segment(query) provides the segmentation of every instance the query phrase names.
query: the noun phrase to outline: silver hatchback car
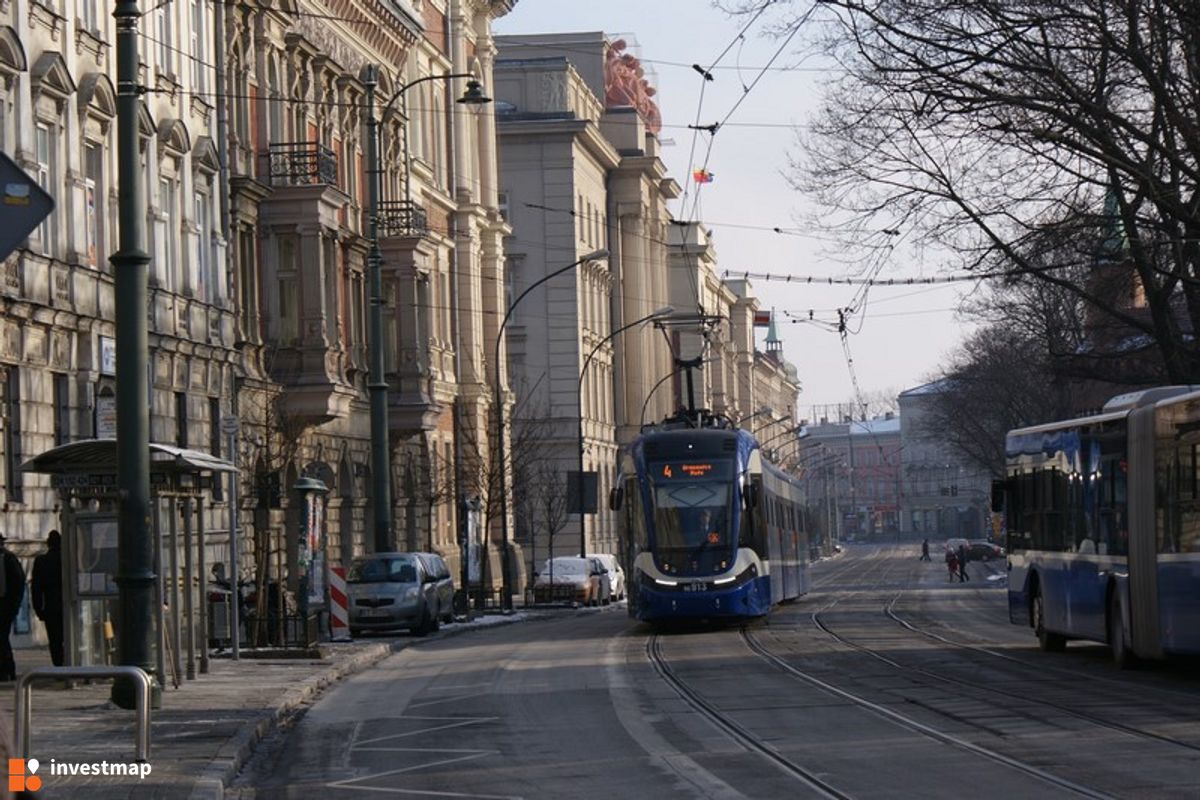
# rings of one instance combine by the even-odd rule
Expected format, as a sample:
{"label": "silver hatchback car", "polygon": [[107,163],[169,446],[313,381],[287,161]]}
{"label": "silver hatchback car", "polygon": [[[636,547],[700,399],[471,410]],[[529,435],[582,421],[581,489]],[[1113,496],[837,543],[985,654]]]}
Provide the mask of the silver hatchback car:
{"label": "silver hatchback car", "polygon": [[436,578],[431,574],[426,559],[414,553],[378,553],[356,559],[348,572],[347,579],[350,607],[350,626],[352,635],[365,631],[407,629],[418,635],[425,635],[439,629],[439,619],[451,611],[442,607]]}

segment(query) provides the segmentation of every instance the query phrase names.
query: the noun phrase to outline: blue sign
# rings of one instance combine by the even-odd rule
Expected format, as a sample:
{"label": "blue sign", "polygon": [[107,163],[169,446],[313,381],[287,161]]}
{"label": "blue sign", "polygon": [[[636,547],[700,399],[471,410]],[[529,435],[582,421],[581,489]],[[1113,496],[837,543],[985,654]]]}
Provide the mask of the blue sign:
{"label": "blue sign", "polygon": [[0,261],[8,257],[55,208],[54,199],[29,175],[4,153],[0,152],[0,207],[5,224],[0,227]]}

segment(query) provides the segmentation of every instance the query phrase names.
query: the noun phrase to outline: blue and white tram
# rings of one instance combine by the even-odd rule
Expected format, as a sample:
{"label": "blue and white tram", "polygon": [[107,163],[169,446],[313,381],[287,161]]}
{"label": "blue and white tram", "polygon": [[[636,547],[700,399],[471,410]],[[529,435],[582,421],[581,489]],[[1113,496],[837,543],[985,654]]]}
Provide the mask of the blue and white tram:
{"label": "blue and white tram", "polygon": [[808,591],[807,566],[810,552],[800,484],[765,460],[753,435],[733,427],[650,428],[635,439],[623,457],[621,474],[610,498],[620,521],[622,549],[627,571],[630,616],[647,622],[680,619],[733,619],[765,616],[773,605],[794,599]]}

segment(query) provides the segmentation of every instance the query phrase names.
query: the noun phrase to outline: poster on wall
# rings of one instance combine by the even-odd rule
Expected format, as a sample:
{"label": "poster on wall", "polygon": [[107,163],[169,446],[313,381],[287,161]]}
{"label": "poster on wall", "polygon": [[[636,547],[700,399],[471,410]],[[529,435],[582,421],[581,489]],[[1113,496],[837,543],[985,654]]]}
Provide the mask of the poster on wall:
{"label": "poster on wall", "polygon": [[325,600],[325,559],[324,536],[324,505],[319,497],[313,495],[308,498],[308,540],[307,544],[309,557],[308,572],[308,600],[310,604],[322,604]]}

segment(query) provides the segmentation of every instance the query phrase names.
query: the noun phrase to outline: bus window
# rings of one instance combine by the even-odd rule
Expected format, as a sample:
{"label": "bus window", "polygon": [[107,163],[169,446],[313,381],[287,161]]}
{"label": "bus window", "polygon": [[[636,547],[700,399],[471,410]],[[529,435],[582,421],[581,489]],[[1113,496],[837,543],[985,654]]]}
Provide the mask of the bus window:
{"label": "bus window", "polygon": [[1099,540],[1097,545],[1099,554],[1124,556],[1128,554],[1128,529],[1126,495],[1127,466],[1123,458],[1107,458],[1102,462],[1099,493],[1098,526]]}

